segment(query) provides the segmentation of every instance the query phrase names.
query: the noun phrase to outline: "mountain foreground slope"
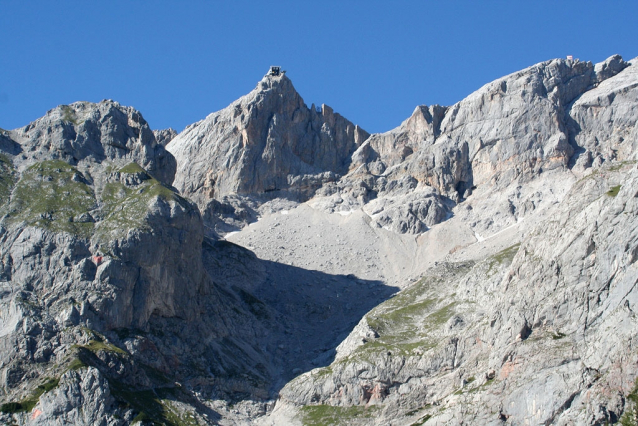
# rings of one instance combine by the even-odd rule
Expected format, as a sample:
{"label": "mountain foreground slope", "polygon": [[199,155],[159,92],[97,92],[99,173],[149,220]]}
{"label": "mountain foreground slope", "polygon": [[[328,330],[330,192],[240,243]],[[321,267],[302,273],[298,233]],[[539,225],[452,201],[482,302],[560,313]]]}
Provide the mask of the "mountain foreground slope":
{"label": "mountain foreground slope", "polygon": [[59,106],[26,127],[0,133],[0,380],[0,421],[7,424],[263,424],[379,424],[637,424],[638,365],[636,304],[638,300],[638,157],[638,60],[626,62],[617,54],[600,64],[556,58],[491,82],[453,106],[420,106],[396,129],[372,136],[325,105],[307,107],[286,75],[266,75],[248,95],[180,132],[151,130],[138,111],[111,101]]}

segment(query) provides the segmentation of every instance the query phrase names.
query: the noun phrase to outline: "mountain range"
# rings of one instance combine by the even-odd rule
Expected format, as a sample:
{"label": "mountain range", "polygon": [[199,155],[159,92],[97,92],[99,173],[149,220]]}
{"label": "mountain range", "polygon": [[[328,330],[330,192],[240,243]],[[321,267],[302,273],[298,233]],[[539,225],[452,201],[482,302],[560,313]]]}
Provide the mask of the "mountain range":
{"label": "mountain range", "polygon": [[178,133],[171,129],[152,130],[139,111],[111,100],[60,105],[23,128],[0,132],[0,423],[23,425],[110,425],[141,424],[192,425],[371,425],[524,424],[569,425],[638,424],[638,354],[637,329],[638,277],[638,62],[615,55],[598,64],[570,59],[551,59],[493,81],[452,106],[421,105],[396,129],[372,135],[324,105],[308,107],[285,74],[264,76],[252,92]]}

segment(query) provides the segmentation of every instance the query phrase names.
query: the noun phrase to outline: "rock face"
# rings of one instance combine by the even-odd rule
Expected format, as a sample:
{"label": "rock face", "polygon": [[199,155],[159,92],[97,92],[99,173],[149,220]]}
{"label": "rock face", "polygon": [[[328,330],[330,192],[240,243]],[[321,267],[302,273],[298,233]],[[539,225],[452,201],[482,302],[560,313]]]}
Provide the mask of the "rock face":
{"label": "rock face", "polygon": [[[2,266],[6,279],[19,284],[26,290],[40,293],[79,292],[89,284],[95,291],[86,301],[110,327],[141,327],[155,310],[159,315],[188,317],[193,310],[190,302],[203,278],[200,253],[202,223],[196,208],[165,185],[173,182],[175,159],[155,141],[153,134],[139,112],[110,101],[97,104],[81,103],[56,108],[34,123],[10,133],[19,149],[4,157],[6,186],[12,197],[4,199],[2,228],[3,244]],[[162,282],[162,289],[151,289],[150,282]],[[178,258],[171,251],[176,249],[183,254]]]}
{"label": "rock face", "polygon": [[[601,424],[633,421],[638,413],[638,353],[635,340],[638,269],[638,168],[636,164],[638,101],[636,60],[626,62],[616,54],[601,64],[554,59],[493,81],[453,106],[420,106],[397,129],[371,136],[325,106],[308,108],[285,75],[264,77],[253,92],[177,134],[171,129],[152,132],[139,112],[111,101],[60,106],[24,128],[0,132],[0,424],[124,424],[143,422],[162,424],[495,424]],[[222,240],[218,233],[238,231]]]}
{"label": "rock face", "polygon": [[[97,104],[80,103],[56,108],[32,124],[4,134],[0,162],[0,282],[1,294],[0,375],[2,379],[2,422],[49,424],[125,424],[146,408],[137,398],[163,401],[167,396],[154,396],[154,386],[167,387],[167,380],[162,372],[171,372],[170,363],[188,363],[174,347],[160,355],[156,345],[145,336],[153,329],[164,336],[177,335],[171,345],[192,347],[187,356],[189,363],[204,351],[218,363],[229,357],[205,346],[230,334],[220,319],[228,294],[218,295],[203,262],[203,225],[197,207],[171,189],[176,161],[157,141],[139,112],[108,100]],[[238,333],[251,314],[245,308],[235,307],[233,330]],[[209,332],[177,333],[169,321],[208,328]],[[155,411],[147,416],[157,420],[168,402],[155,402]],[[172,406],[178,418],[186,412]],[[247,364],[254,364],[256,357],[248,358]]]}
{"label": "rock face", "polygon": [[[615,56],[598,65],[552,60],[491,83],[446,111],[436,144],[467,144],[470,160],[467,165],[476,188],[451,210],[455,216],[449,227],[468,225],[474,229],[476,242],[460,242],[438,265],[425,271],[419,281],[368,313],[337,349],[338,354],[331,366],[306,373],[287,384],[272,415],[273,423],[296,420],[305,423],[336,418],[344,424],[379,424],[461,424],[468,421],[483,424],[604,424],[634,417],[634,398],[638,369],[635,344],[635,317],[632,304],[636,294],[634,196],[638,188],[638,170],[635,165],[635,107],[638,101],[633,64]],[[372,136],[362,147],[381,141],[411,140],[408,124],[414,117],[386,135]],[[415,153],[403,160],[387,155],[388,165],[405,173],[427,148],[406,145]],[[383,161],[382,147],[368,151],[366,161]],[[432,185],[445,193],[445,178]],[[502,250],[495,247],[503,240],[510,244]],[[502,212],[498,204],[509,205]],[[527,186],[527,196],[519,191]]]}
{"label": "rock face", "polygon": [[158,143],[165,147],[176,137],[178,133],[172,128],[160,130],[152,130]]}
{"label": "rock face", "polygon": [[[0,376],[2,380],[0,421],[27,424],[129,424],[137,419],[173,424],[187,421],[203,423],[217,422],[221,412],[242,418],[265,414],[266,401],[273,398],[284,380],[328,361],[333,348],[366,311],[385,298],[393,289],[369,289],[364,280],[354,290],[346,287],[358,280],[262,262],[245,249],[204,237],[203,222],[196,205],[176,193],[171,186],[175,160],[156,140],[137,111],[106,100],[99,104],[76,104],[55,109],[28,127],[3,133],[0,160],[0,296]],[[288,282],[301,279],[354,296],[355,301],[334,301],[316,290],[288,293]],[[249,398],[243,413],[232,413],[227,404]],[[216,409],[201,407],[194,392],[205,394],[208,401],[216,401]],[[340,317],[323,316],[328,308],[348,311]],[[294,307],[301,300],[315,315]],[[96,127],[101,130],[93,134],[85,130]]]}
{"label": "rock face", "polygon": [[77,371],[70,370],[61,377],[58,387],[42,396],[32,415],[33,424],[48,425],[63,425],[67,424],[84,425],[105,425],[122,423],[111,415],[110,411],[114,402],[111,396],[107,381],[97,369],[91,367]]}
{"label": "rock face", "polygon": [[196,201],[205,216],[218,205],[215,201],[229,195],[282,196],[304,201],[325,182],[334,181],[347,172],[350,164],[350,156],[369,135],[363,130],[337,114],[328,106],[308,108],[285,75],[275,76],[267,75],[253,91],[221,111],[211,114],[204,120],[188,127],[170,142],[167,148],[177,159],[179,168],[174,184],[182,194]]}
{"label": "rock face", "polygon": [[[282,391],[282,405],[290,403],[305,407],[307,418],[314,404],[335,406],[347,419],[347,406],[364,406],[392,424],[407,424],[428,418],[435,424],[459,424],[469,418],[481,424],[495,424],[508,419],[511,423],[598,424],[617,421],[628,404],[619,396],[630,392],[638,375],[638,360],[634,340],[636,321],[633,305],[638,298],[634,285],[638,278],[634,256],[638,242],[635,216],[638,169],[632,165],[624,170],[596,174],[576,184],[564,200],[549,211],[547,218],[513,246],[480,260],[446,262],[430,270],[420,281],[371,311],[337,350],[339,354],[332,366],[307,373],[290,382]],[[365,415],[343,423],[366,424]],[[620,179],[624,182],[618,191],[609,191]]]}
{"label": "rock face", "polygon": [[139,112],[130,107],[122,107],[117,102],[106,100],[96,104],[82,102],[61,106],[50,111],[43,117],[20,129],[10,132],[11,139],[20,145],[22,154],[32,161],[59,159],[74,165],[81,161],[90,162],[117,161],[136,162],[162,182],[170,185],[174,178],[176,165],[175,160],[156,140],[152,131]]}

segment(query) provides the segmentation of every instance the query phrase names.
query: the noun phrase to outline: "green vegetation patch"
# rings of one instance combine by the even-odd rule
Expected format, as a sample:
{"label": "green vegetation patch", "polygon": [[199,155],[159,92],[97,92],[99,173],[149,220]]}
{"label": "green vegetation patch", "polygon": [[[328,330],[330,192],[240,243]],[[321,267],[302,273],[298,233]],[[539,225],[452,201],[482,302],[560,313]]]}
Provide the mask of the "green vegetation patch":
{"label": "green vegetation patch", "polygon": [[[378,338],[372,340],[357,348],[352,355],[361,359],[373,361],[370,357],[376,354],[390,353],[390,355],[409,356],[423,353],[435,348],[439,342],[434,332],[447,322],[455,313],[456,302],[450,302],[451,297],[442,297],[438,287],[446,284],[438,277],[426,277],[374,309],[365,317],[369,326],[378,334]],[[461,265],[457,265],[457,273],[463,273],[468,269]]]}
{"label": "green vegetation patch", "polygon": [[369,325],[377,332],[382,332],[386,329],[392,328],[394,326],[402,324],[417,316],[421,316],[436,304],[436,299],[425,299],[418,302],[406,305],[369,321]]}
{"label": "green vegetation patch", "polygon": [[416,422],[411,425],[412,426],[420,426],[424,424],[432,417],[430,414],[426,414],[425,416],[420,419]]}
{"label": "green vegetation patch", "polygon": [[454,315],[456,302],[452,302],[447,305],[439,309],[427,317],[427,321],[428,321],[437,327],[444,324]]}
{"label": "green vegetation patch", "polygon": [[112,344],[102,341],[92,340],[86,345],[78,346],[78,347],[86,349],[94,353],[101,351],[116,353],[122,355],[127,355],[127,353],[122,349]]}
{"label": "green vegetation patch", "polygon": [[4,413],[30,412],[37,404],[41,396],[45,393],[57,387],[59,383],[59,378],[50,378],[40,385],[33,391],[29,397],[19,402],[12,402],[6,403],[0,406],[0,411]]}
{"label": "green vegetation patch", "polygon": [[57,232],[65,232],[84,237],[89,237],[93,230],[94,224],[86,219],[88,212],[94,208],[96,204],[95,196],[92,190],[85,182],[84,176],[74,167],[63,161],[55,160],[50,160],[35,164],[25,171],[13,190],[9,206],[7,220],[12,223],[25,222],[30,226],[34,226]]}
{"label": "green vegetation patch", "polygon": [[609,189],[605,194],[611,197],[616,197],[618,194],[620,190],[622,185],[618,185]]}
{"label": "green vegetation patch", "polygon": [[606,170],[611,171],[609,172],[617,171],[628,165],[632,165],[636,163],[636,161],[634,160],[625,160],[613,165]]}
{"label": "green vegetation patch", "polygon": [[[495,383],[495,379],[493,377],[492,379],[488,379],[482,384],[478,386],[476,386],[471,389],[466,392],[468,393],[474,393],[479,392],[483,390],[489,386]],[[459,393],[464,393],[461,389],[462,392]]]}
{"label": "green vegetation patch", "polygon": [[495,272],[494,268],[500,265],[505,263],[510,264],[518,251],[520,247],[520,243],[519,243],[506,248],[492,256],[487,259],[488,263],[488,268],[487,275],[491,277],[493,271]]}
{"label": "green vegetation patch", "polygon": [[623,415],[620,420],[620,424],[623,426],[638,426],[638,379],[637,377],[634,387],[631,392],[627,395],[626,400],[631,403],[626,405],[626,407],[629,406],[625,411]]}
{"label": "green vegetation patch", "polygon": [[555,332],[557,333],[552,333],[552,335],[551,335],[553,340],[558,340],[563,338],[567,335],[561,332]]}
{"label": "green vegetation patch", "polygon": [[146,219],[151,201],[158,198],[170,203],[177,203],[186,209],[192,208],[188,202],[172,190],[146,173],[144,169],[135,163],[131,163],[120,170],[122,174],[145,173],[145,179],[136,187],[130,187],[118,182],[114,182],[106,184],[100,196],[101,200],[102,214],[104,218],[97,226],[96,235],[101,240],[109,241],[126,236],[129,230],[133,229],[145,231],[152,230]]}
{"label": "green vegetation patch", "polygon": [[301,408],[302,423],[307,426],[349,425],[354,420],[360,420],[371,419],[375,416],[377,409],[375,406],[369,407],[354,406],[350,407],[344,407],[325,405],[314,405],[310,406],[305,406]]}
{"label": "green vegetation patch", "polygon": [[67,105],[64,105],[61,107],[63,115],[62,120],[77,125],[79,124],[75,111],[73,108]]}
{"label": "green vegetation patch", "polygon": [[73,348],[80,348],[85,349],[93,353],[98,353],[96,352],[102,351],[114,353],[122,355],[128,355],[126,351],[108,342],[106,338],[101,334],[89,328],[85,327],[79,327],[90,339],[88,344],[84,345],[74,345]]}
{"label": "green vegetation patch", "polygon": [[179,398],[180,391],[175,388],[160,388],[144,390],[136,390],[128,388],[124,385],[118,382],[112,381],[110,385],[112,391],[112,395],[123,405],[132,408],[138,412],[133,421],[142,421],[151,422],[157,425],[174,426],[197,426],[200,424],[192,413],[180,413],[172,406],[171,401]]}
{"label": "green vegetation patch", "polygon": [[412,286],[402,291],[373,310],[366,318],[368,325],[379,334],[389,332],[397,325],[404,324],[406,319],[411,318],[428,310],[436,301],[435,299],[427,298],[430,288],[441,282],[435,277],[424,277]]}
{"label": "green vegetation patch", "polygon": [[14,169],[11,160],[6,156],[0,153],[0,206],[4,205],[9,200],[11,192],[15,183]]}
{"label": "green vegetation patch", "polygon": [[119,173],[126,174],[134,174],[139,173],[148,175],[144,168],[143,168],[138,164],[136,162],[132,162],[127,165],[123,167],[119,170]]}
{"label": "green vegetation patch", "polygon": [[69,363],[67,366],[67,371],[71,370],[76,371],[83,368],[87,368],[88,366],[83,361],[78,358],[73,358]]}

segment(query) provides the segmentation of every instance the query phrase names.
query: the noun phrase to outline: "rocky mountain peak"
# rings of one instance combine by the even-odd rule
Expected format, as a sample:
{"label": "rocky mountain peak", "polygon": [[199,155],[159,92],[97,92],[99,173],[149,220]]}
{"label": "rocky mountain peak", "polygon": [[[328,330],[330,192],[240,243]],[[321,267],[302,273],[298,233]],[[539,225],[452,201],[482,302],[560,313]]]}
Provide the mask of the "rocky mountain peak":
{"label": "rocky mountain peak", "polygon": [[9,137],[21,147],[18,151],[22,152],[22,157],[16,160],[25,167],[36,161],[53,158],[63,160],[75,165],[81,162],[92,164],[108,161],[123,165],[135,161],[164,183],[171,184],[174,178],[175,162],[162,145],[157,143],[154,133],[140,112],[133,108],[124,106],[112,100],[104,100],[98,103],[84,102],[76,102],[69,105],[61,105],[49,111],[45,115],[26,126],[9,132]]}
{"label": "rocky mountain peak", "polygon": [[59,106],[26,127],[0,134],[0,423],[27,425],[70,424],[345,424],[349,425],[476,424],[633,424],[638,417],[638,341],[636,337],[638,293],[638,67],[616,55],[598,64],[562,58],[543,62],[491,82],[450,107],[421,105],[395,129],[371,136],[326,106],[308,108],[288,77],[270,73],[248,94],[177,135],[173,129],[152,131],[139,112],[110,100]]}
{"label": "rocky mountain peak", "polygon": [[279,195],[300,200],[306,199],[325,182],[336,180],[338,175],[347,173],[353,153],[370,134],[324,105],[318,110],[314,105],[309,109],[287,76],[264,76],[254,90],[222,110],[212,114],[202,121],[187,128],[170,142],[167,148],[181,165],[176,175],[175,186],[185,195],[195,200],[204,212],[214,201],[230,195],[250,196]]}

